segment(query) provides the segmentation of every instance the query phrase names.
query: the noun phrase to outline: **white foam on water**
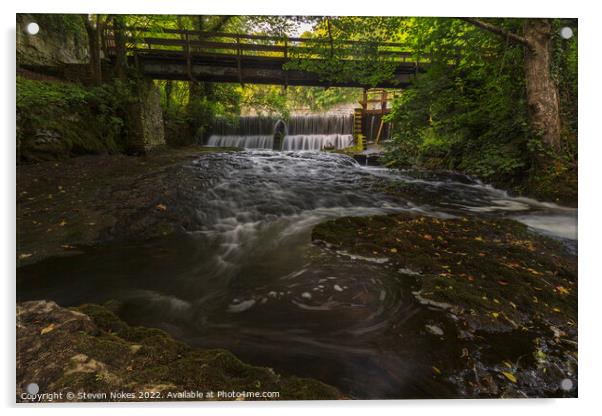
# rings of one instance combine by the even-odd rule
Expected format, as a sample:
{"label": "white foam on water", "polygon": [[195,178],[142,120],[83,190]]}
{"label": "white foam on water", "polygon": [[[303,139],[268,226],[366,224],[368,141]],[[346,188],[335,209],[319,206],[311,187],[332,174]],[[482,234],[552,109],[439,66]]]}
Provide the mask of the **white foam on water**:
{"label": "white foam on water", "polygon": [[533,229],[552,236],[573,240],[577,240],[578,236],[577,227],[577,220],[576,216],[559,215],[549,214],[530,214],[532,215],[517,216],[512,218],[523,223]]}
{"label": "white foam on water", "polygon": [[208,140],[206,146],[211,147],[236,147],[247,148],[268,149],[272,149],[273,145],[273,135],[267,135],[241,136],[235,135],[211,135]]}
{"label": "white foam on water", "polygon": [[[342,149],[353,145],[353,136],[350,134],[300,134],[285,136],[282,146],[282,151],[319,151],[325,148],[331,148]],[[238,135],[211,135],[207,141],[206,146],[211,147],[236,147],[254,149],[272,149],[274,145],[273,135],[250,135],[246,136]]]}
{"label": "white foam on water", "polygon": [[349,134],[317,134],[305,135],[299,134],[301,135],[294,135],[286,136],[283,143],[282,150],[307,150],[318,151],[324,148],[332,148],[341,149],[349,147],[353,144],[353,136]]}
{"label": "white foam on water", "polygon": [[247,310],[254,306],[256,302],[254,299],[249,299],[236,304],[230,304],[228,307],[228,312],[235,313],[239,313]]}

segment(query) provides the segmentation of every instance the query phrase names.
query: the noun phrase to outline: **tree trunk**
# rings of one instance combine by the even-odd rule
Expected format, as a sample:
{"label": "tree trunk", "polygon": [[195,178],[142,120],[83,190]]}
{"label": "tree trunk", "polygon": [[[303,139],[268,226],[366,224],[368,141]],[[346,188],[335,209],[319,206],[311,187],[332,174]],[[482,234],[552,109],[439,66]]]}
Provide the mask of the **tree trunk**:
{"label": "tree trunk", "polygon": [[529,42],[530,48],[525,48],[524,67],[528,108],[531,125],[542,137],[545,144],[555,151],[559,151],[561,147],[561,130],[560,109],[558,88],[551,75],[551,22],[547,19],[526,19],[524,26],[524,37]]}
{"label": "tree trunk", "polygon": [[113,20],[115,42],[115,46],[116,54],[115,65],[116,73],[119,79],[125,80],[127,76],[126,69],[127,65],[126,48],[126,43],[124,31],[125,25],[124,15],[116,15]]}
{"label": "tree trunk", "polygon": [[525,49],[524,56],[524,70],[529,117],[532,128],[540,134],[545,144],[557,153],[561,148],[561,132],[560,105],[558,88],[551,75],[552,33],[552,26],[549,19],[525,19],[523,27],[523,36],[512,33],[502,28],[475,18],[460,18],[480,28],[496,34],[514,43],[523,45]]}
{"label": "tree trunk", "polygon": [[93,83],[98,85],[102,83],[101,61],[100,54],[101,50],[100,39],[100,29],[91,22],[88,15],[81,15],[88,37],[88,41],[90,60],[89,66],[90,70],[90,76]]}

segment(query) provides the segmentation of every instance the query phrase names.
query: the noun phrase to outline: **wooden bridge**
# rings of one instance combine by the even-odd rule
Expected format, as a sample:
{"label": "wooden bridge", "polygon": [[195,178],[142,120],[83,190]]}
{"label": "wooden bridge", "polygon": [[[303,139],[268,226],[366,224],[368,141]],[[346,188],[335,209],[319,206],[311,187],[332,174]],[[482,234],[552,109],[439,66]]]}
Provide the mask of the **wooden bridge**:
{"label": "wooden bridge", "polygon": [[[412,54],[400,43],[374,43],[358,41],[337,41],[335,46],[333,41],[325,38],[282,37],[172,29],[164,29],[159,33],[143,28],[126,27],[118,37],[114,30],[109,29],[105,35],[106,54],[112,59],[116,59],[119,52],[124,53],[129,64],[137,67],[145,76],[155,79],[235,83],[267,84],[299,86],[321,86],[398,88],[408,86],[417,74],[424,71],[428,61],[412,60]],[[335,57],[344,65],[380,62],[391,67],[392,77],[367,86],[351,76],[348,80],[328,80],[316,71],[298,68],[326,65]],[[121,48],[117,39],[123,39]]]}

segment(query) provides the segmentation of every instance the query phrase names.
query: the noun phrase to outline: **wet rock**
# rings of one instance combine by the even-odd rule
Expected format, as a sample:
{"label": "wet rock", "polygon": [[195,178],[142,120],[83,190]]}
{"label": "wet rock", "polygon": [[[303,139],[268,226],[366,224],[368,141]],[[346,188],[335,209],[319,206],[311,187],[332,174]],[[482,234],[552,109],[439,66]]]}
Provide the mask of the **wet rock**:
{"label": "wet rock", "polygon": [[444,332],[439,326],[435,325],[426,325],[425,327],[427,331],[434,335],[439,336],[443,336],[444,334]]}
{"label": "wet rock", "polygon": [[[344,397],[334,388],[315,380],[292,377],[282,377],[269,368],[256,367],[243,363],[226,350],[198,350],[176,341],[164,332],[157,329],[129,326],[104,307],[96,305],[85,305],[72,309],[60,308],[56,303],[42,300],[19,303],[17,307],[17,401],[27,402],[26,388],[29,383],[36,383],[39,387],[39,393],[62,393],[64,398],[53,401],[74,401],[65,399],[67,393],[111,392],[116,391],[136,393],[142,391],[161,392],[164,398],[167,392],[177,393],[187,390],[210,391],[279,391],[281,399],[291,400],[324,399],[336,399]],[[129,401],[141,400],[135,396],[77,398],[77,400]]]}

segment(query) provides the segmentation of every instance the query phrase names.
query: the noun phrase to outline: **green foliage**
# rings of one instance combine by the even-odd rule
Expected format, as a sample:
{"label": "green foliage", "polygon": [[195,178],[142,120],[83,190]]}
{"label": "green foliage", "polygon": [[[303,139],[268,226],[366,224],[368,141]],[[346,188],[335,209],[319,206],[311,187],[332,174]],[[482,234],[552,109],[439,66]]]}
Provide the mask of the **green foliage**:
{"label": "green foliage", "polygon": [[[289,56],[292,60],[285,65],[286,69],[307,71],[317,73],[321,80],[334,83],[339,83],[345,81],[354,81],[369,86],[373,86],[382,81],[391,79],[397,63],[393,62],[393,56],[378,54],[379,49],[377,45],[380,42],[395,39],[398,32],[400,18],[390,17],[346,17],[324,17],[314,18],[314,30],[305,36],[309,41],[304,43],[303,51],[292,52]],[[347,42],[351,40],[358,42],[353,44]]]}
{"label": "green foliage", "polygon": [[74,36],[77,41],[84,42],[87,40],[87,35],[80,15],[76,14],[53,14],[31,14],[32,20],[39,24],[41,32],[40,31],[40,36],[42,36],[46,33],[58,34],[63,40],[67,40],[70,36]]}
{"label": "green foliage", "polygon": [[219,84],[205,83],[191,84],[180,81],[160,82],[158,85],[162,93],[162,102],[166,132],[166,144],[176,147],[201,142],[210,130],[216,117],[227,118],[234,118],[240,113],[241,93],[239,86],[228,84]]}
{"label": "green foliage", "polygon": [[[132,98],[128,86],[120,83],[106,84],[100,87],[88,88],[78,84],[31,80],[17,77],[17,140],[19,144],[21,160],[36,160],[40,153],[48,153],[47,157],[59,157],[75,154],[125,151],[127,137],[127,129],[123,121],[127,106]],[[56,140],[40,140],[38,136],[49,136],[56,137]]]}
{"label": "green foliage", "polygon": [[[428,52],[432,60],[428,72],[420,77],[394,104],[388,119],[394,123],[393,141],[389,146],[385,161],[391,166],[436,168],[460,170],[496,184],[520,191],[529,191],[543,197],[558,197],[537,188],[551,176],[546,166],[557,165],[556,173],[570,171],[572,162],[567,155],[553,155],[543,147],[536,135],[529,128],[523,73],[523,48],[457,19],[449,18],[412,18],[404,21],[406,40],[418,54]],[[576,98],[576,40],[573,45],[565,43],[558,47],[556,66],[562,90],[571,99]],[[494,24],[520,34],[521,19],[496,19]],[[569,126],[576,121],[576,111],[574,115],[564,114]],[[569,153],[576,159],[576,138]],[[570,104],[566,97],[562,104]]]}

